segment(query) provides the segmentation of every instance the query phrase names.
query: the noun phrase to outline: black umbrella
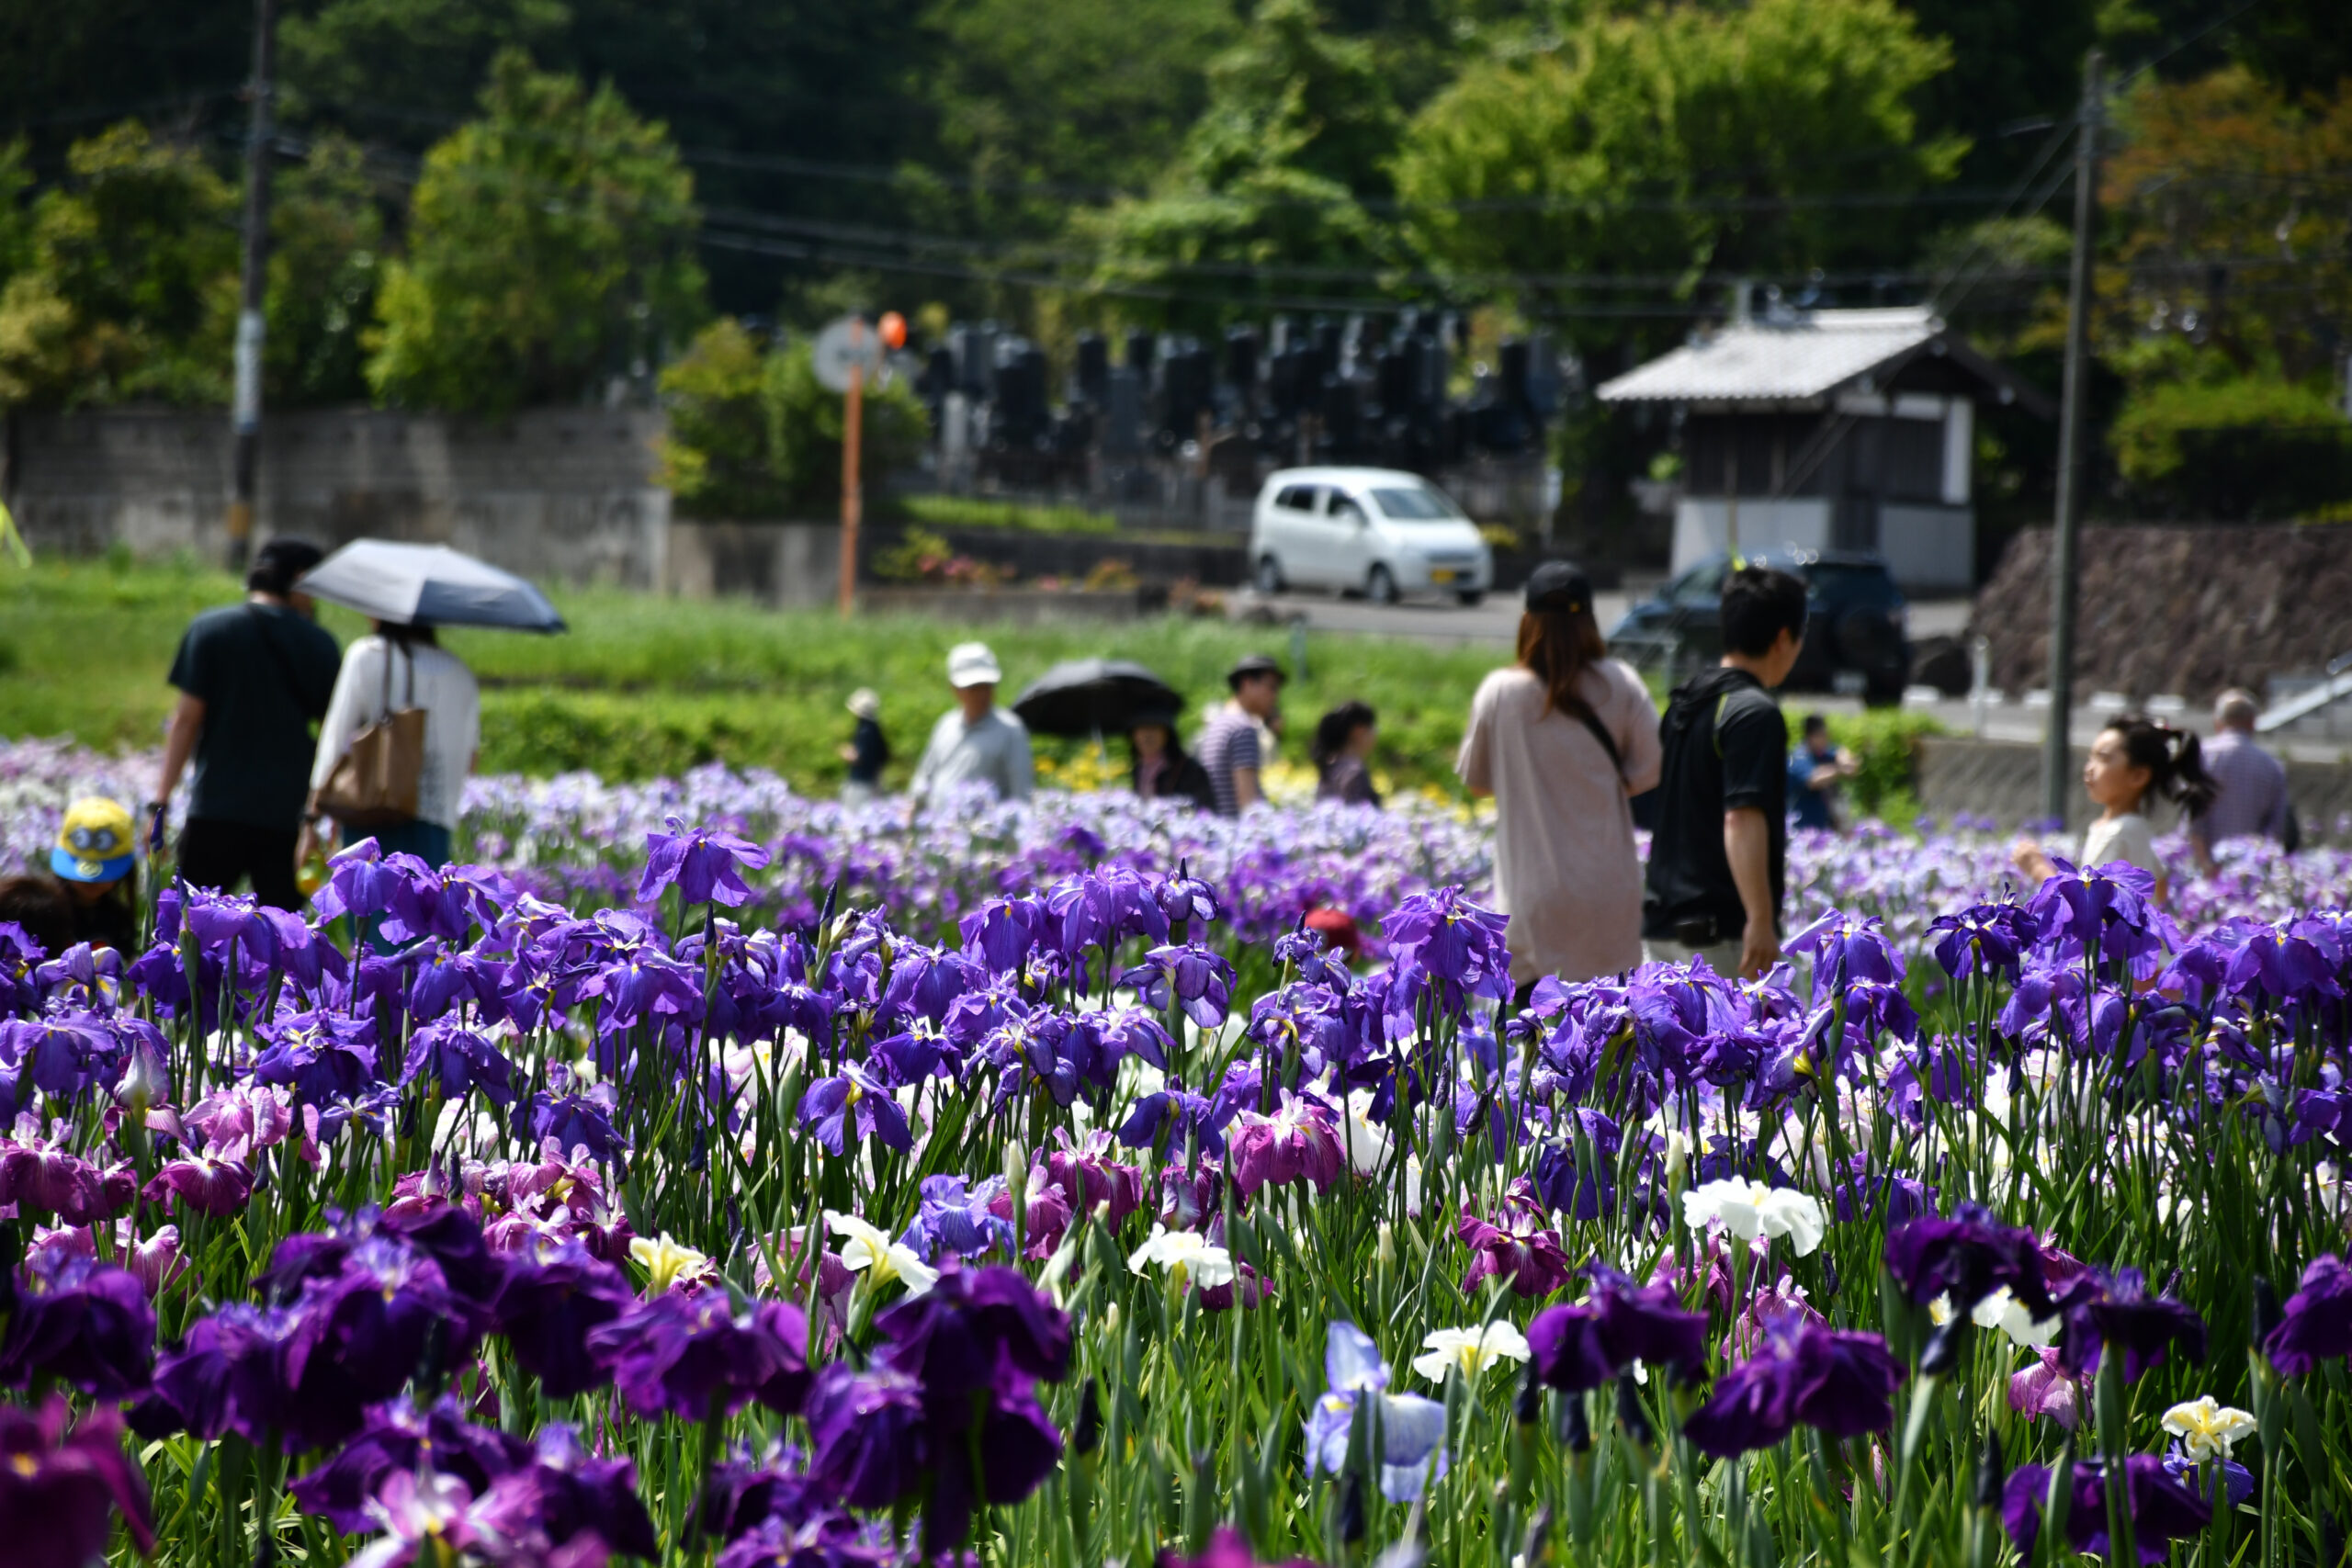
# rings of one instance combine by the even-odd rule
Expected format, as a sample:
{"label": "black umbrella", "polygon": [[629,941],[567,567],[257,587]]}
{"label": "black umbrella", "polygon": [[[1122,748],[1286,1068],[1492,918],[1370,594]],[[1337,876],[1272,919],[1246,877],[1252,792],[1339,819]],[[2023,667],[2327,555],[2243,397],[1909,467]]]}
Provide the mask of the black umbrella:
{"label": "black umbrella", "polygon": [[1181,696],[1149,670],[1131,661],[1085,658],[1056,664],[1021,693],[1012,708],[1031,731],[1076,738],[1123,731],[1136,712],[1150,709],[1176,712],[1182,706]]}

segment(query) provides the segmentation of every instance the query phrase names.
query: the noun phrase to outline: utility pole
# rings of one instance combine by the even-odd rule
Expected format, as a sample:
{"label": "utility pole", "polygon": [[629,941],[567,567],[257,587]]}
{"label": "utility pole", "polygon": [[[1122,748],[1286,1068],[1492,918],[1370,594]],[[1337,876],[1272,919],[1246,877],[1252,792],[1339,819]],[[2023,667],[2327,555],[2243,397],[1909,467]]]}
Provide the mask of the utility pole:
{"label": "utility pole", "polygon": [[2098,199],[2098,134],[2102,112],[2104,60],[2096,48],[2086,54],[2079,123],[2068,326],[2064,369],[2052,558],[2048,717],[2042,775],[2044,816],[2064,820],[2072,781],[2070,734],[2076,602],[2078,538],[2082,505],[2084,404],[2090,368],[2088,333],[2094,289],[2093,264]]}
{"label": "utility pole", "polygon": [[232,423],[234,446],[232,492],[227,522],[229,567],[242,574],[250,550],[256,482],[267,271],[271,147],[273,142],[275,0],[255,0],[254,38],[243,233],[241,310],[236,329]]}
{"label": "utility pole", "polygon": [[849,329],[850,358],[845,402],[842,452],[842,534],[838,591],[839,613],[845,620],[854,615],[858,547],[862,518],[861,454],[866,328],[863,318],[853,318]]}

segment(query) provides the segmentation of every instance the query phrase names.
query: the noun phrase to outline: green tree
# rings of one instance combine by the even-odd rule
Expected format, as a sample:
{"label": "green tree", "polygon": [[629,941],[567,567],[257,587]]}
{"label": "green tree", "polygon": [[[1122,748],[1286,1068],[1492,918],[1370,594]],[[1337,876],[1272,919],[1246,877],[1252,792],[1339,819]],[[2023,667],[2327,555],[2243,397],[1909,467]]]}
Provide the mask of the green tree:
{"label": "green tree", "polygon": [[[785,499],[787,516],[820,517],[833,515],[839,506],[846,400],[817,379],[810,344],[801,340],[767,355],[759,395],[766,423],[769,474]],[[868,491],[876,491],[883,475],[916,463],[928,438],[928,417],[922,404],[904,379],[895,379],[878,389],[867,389],[862,404],[861,468]]]}
{"label": "green tree", "polygon": [[65,183],[44,193],[34,205],[25,264],[0,292],[0,401],[61,404],[119,402],[144,399],[187,403],[226,401],[237,298],[235,193],[194,151],[155,141],[143,126],[128,121],[71,148]]}
{"label": "green tree", "polygon": [[328,0],[309,14],[288,14],[281,25],[280,42],[291,110],[356,118],[394,130],[405,129],[399,116],[462,116],[493,60],[507,47],[537,52],[560,42],[572,18],[564,0]]}
{"label": "green tree", "polygon": [[658,362],[663,344],[684,340],[703,312],[704,278],[690,248],[697,220],[692,178],[662,125],[637,117],[608,85],[590,93],[574,78],[537,72],[518,51],[501,54],[481,99],[482,114],[430,151],[410,207],[406,257],[387,264],[378,301],[379,328],[369,335],[368,380],[379,398],[397,404],[498,416],[530,402],[576,400],[605,375]]}
{"label": "green tree", "polygon": [[1471,291],[1506,289],[1530,299],[1533,314],[1566,316],[1572,334],[1591,345],[1622,337],[1621,297],[1593,300],[1570,284],[1476,283],[1478,275],[1638,274],[1637,286],[1677,279],[1686,299],[1702,276],[1882,259],[1893,214],[1883,207],[1854,208],[1850,197],[1900,197],[1950,178],[1966,147],[1957,137],[1920,135],[1911,97],[1950,63],[1950,50],[1887,0],[1758,0],[1750,7],[1719,10],[1690,6],[1624,16],[1596,14],[1550,45],[1475,62],[1413,119],[1393,168],[1413,240],[1434,265],[1462,276]]}
{"label": "green tree", "polygon": [[720,518],[758,518],[783,515],[788,502],[770,466],[769,421],[761,396],[767,370],[762,344],[734,317],[721,317],[703,329],[687,351],[662,370],[659,386],[670,420],[662,447],[662,480],[684,515]]}
{"label": "green tree", "polygon": [[[845,400],[816,379],[810,346],[805,342],[769,351],[734,318],[721,318],[702,330],[688,351],[663,370],[660,383],[671,424],[661,451],[662,479],[685,515],[707,518],[765,519],[831,515],[839,500]],[[918,461],[928,436],[927,413],[902,379],[865,392],[860,461],[869,487],[888,473]]]}
{"label": "green tree", "polygon": [[368,396],[362,337],[372,316],[384,248],[383,220],[361,151],[349,140],[331,134],[314,140],[306,163],[277,175],[272,210],[265,359],[266,400],[272,408],[363,400]]}
{"label": "green tree", "polygon": [[1135,313],[1199,329],[1213,326],[1259,296],[1298,291],[1285,266],[1360,271],[1394,260],[1386,231],[1365,209],[1389,192],[1386,166],[1402,123],[1372,45],[1327,31],[1310,0],[1265,0],[1254,15],[1246,39],[1209,68],[1209,105],[1188,134],[1172,173],[1148,199],[1125,199],[1081,220],[1079,230],[1100,244],[1097,283],[1180,295],[1165,304],[1142,303]]}

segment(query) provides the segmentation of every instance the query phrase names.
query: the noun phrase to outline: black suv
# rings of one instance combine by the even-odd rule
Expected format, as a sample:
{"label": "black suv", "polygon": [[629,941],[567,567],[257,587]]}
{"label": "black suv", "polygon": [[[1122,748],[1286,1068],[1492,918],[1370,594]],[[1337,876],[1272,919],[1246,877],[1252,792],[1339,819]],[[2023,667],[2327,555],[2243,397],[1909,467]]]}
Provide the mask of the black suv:
{"label": "black suv", "polygon": [[[1808,584],[1808,625],[1802,650],[1787,684],[1794,688],[1858,692],[1872,704],[1898,703],[1911,673],[1906,602],[1882,557],[1861,551],[1781,551],[1757,552],[1748,561],[1792,572]],[[1718,599],[1731,558],[1720,553],[1702,560],[1669,581],[1651,598],[1634,604],[1609,635],[1611,653],[1645,669],[1664,670],[1671,682],[1722,655]]]}

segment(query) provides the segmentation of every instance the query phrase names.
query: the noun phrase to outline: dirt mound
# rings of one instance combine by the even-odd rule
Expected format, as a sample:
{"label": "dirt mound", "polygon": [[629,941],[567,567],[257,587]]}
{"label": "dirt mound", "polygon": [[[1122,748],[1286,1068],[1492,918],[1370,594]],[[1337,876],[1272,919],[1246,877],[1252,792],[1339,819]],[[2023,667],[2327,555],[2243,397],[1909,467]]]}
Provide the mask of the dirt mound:
{"label": "dirt mound", "polygon": [[[2316,672],[2335,656],[2352,651],[2352,525],[2261,527],[2132,525],[2086,527],[2082,536],[2075,671],[2077,702],[2095,691],[2117,691],[2136,698],[2168,693],[2201,701],[2233,684],[2261,692],[2270,675]],[[1974,604],[1972,628],[1991,640],[1992,682],[2013,694],[2048,684],[2051,532],[2044,527],[2017,536]]]}

